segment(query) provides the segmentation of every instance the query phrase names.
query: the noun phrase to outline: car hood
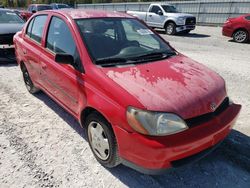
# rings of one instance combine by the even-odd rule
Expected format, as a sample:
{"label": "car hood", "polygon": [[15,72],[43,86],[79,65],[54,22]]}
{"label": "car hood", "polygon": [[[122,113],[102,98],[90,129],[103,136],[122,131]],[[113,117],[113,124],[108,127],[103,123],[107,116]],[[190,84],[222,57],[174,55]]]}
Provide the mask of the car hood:
{"label": "car hood", "polygon": [[218,106],[226,96],[226,92],[224,80],[217,74],[206,67],[182,55],[179,55],[165,60],[133,66],[120,67],[104,68],[102,70],[108,77],[138,100],[147,110],[156,111],[171,112],[177,114],[183,118],[186,119],[208,113],[215,110],[211,107],[214,105]]}
{"label": "car hood", "polygon": [[3,23],[5,24],[0,24],[0,29],[1,27],[0,31],[0,35],[3,34],[14,34],[19,31],[21,30],[24,25],[24,23],[19,23],[11,24]]}

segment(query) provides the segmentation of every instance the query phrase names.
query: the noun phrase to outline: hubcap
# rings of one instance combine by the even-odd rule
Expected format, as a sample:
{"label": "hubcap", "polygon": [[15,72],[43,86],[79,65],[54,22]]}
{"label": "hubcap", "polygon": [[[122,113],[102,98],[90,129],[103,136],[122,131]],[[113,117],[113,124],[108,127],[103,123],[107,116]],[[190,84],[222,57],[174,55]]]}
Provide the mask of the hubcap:
{"label": "hubcap", "polygon": [[246,32],[242,31],[237,31],[234,35],[235,39],[237,42],[241,42],[245,41],[247,36]]}
{"label": "hubcap", "polygon": [[167,33],[170,34],[173,32],[173,26],[172,25],[168,25],[167,28]]}
{"label": "hubcap", "polygon": [[90,144],[95,154],[102,160],[107,160],[109,156],[110,151],[110,147],[109,144],[108,139],[105,132],[103,128],[98,122],[93,121],[89,124],[88,129],[88,135]]}

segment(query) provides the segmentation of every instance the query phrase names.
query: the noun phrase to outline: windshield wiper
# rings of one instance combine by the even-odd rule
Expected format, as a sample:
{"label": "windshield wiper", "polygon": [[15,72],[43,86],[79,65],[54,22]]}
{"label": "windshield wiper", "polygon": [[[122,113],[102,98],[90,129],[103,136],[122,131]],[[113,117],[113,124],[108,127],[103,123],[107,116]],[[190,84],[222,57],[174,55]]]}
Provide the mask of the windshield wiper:
{"label": "windshield wiper", "polygon": [[153,59],[163,59],[177,54],[174,52],[169,52],[163,51],[165,52],[152,52],[145,54],[132,58],[130,59],[133,60],[138,60]]}
{"label": "windshield wiper", "polygon": [[103,59],[99,59],[95,60],[95,64],[100,65],[112,63],[112,64],[117,63],[126,63],[127,61],[127,59],[123,58],[101,58]]}

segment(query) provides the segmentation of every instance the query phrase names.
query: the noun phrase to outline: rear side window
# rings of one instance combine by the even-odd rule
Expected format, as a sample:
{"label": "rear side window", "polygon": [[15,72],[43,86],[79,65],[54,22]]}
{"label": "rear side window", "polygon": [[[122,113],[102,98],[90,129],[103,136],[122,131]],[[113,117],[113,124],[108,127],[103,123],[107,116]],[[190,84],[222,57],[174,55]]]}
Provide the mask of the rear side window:
{"label": "rear side window", "polygon": [[49,29],[48,32],[46,44],[46,48],[47,48],[55,53],[63,53],[71,55],[74,57],[75,63],[74,67],[80,71],[82,71],[82,69],[80,61],[80,56],[77,49],[76,45],[69,28],[67,24],[61,19],[57,17],[53,17],[50,23]]}
{"label": "rear side window", "polygon": [[33,17],[34,21],[32,20],[29,25],[27,32],[27,34],[30,33],[29,35],[30,37],[31,38],[39,43],[41,43],[42,36],[45,24],[47,19],[47,15],[42,15],[40,16],[36,16],[34,19]]}
{"label": "rear side window", "polygon": [[158,11],[161,10],[158,6],[153,6],[150,11],[151,12],[156,13],[154,14],[158,14]]}
{"label": "rear side window", "polygon": [[250,16],[246,16],[245,19],[250,20]]}
{"label": "rear side window", "polygon": [[26,34],[30,37],[31,36],[31,32],[34,21],[34,17],[29,23],[28,27],[26,31]]}

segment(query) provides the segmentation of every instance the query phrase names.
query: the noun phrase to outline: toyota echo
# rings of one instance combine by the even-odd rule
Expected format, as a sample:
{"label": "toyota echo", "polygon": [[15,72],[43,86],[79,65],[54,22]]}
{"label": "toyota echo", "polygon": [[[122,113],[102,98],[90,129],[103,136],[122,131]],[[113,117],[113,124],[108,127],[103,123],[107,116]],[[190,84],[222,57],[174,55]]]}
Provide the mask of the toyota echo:
{"label": "toyota echo", "polygon": [[92,10],[69,10],[61,10],[43,11],[33,15],[26,24],[22,31],[17,33],[14,38],[17,60],[23,74],[24,81],[29,92],[33,94],[41,90],[46,93],[79,121],[81,126],[85,128],[90,147],[95,157],[103,166],[111,168],[122,163],[144,173],[151,174],[157,174],[169,168],[181,166],[204,156],[217,146],[230,132],[242,107],[232,102],[227,95],[224,79],[203,65],[196,62],[180,53],[173,48],[157,34],[138,19],[123,13]]}

